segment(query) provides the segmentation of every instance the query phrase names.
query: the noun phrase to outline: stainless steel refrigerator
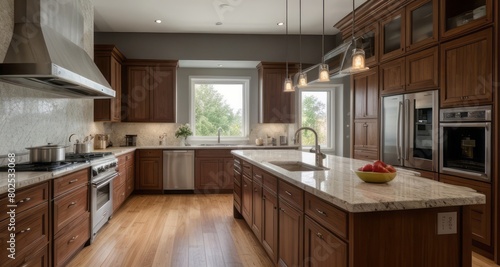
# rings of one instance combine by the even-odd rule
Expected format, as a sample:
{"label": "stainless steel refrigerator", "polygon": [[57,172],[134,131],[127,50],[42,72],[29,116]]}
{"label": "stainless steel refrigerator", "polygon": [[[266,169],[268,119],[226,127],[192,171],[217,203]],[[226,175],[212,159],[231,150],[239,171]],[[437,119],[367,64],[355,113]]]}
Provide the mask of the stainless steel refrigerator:
{"label": "stainless steel refrigerator", "polygon": [[415,93],[387,96],[382,98],[381,144],[381,159],[388,164],[413,168],[431,171],[438,171],[438,90]]}

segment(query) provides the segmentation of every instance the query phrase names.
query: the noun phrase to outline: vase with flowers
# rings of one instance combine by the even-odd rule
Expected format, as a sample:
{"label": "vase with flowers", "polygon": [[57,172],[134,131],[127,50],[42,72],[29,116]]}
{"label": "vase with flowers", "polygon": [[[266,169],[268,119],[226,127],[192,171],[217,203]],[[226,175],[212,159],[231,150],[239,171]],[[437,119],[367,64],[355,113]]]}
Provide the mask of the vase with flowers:
{"label": "vase with flowers", "polygon": [[181,137],[180,146],[185,146],[190,144],[187,144],[187,138],[193,134],[189,124],[185,124],[180,126],[179,126],[175,133],[175,137],[177,138]]}

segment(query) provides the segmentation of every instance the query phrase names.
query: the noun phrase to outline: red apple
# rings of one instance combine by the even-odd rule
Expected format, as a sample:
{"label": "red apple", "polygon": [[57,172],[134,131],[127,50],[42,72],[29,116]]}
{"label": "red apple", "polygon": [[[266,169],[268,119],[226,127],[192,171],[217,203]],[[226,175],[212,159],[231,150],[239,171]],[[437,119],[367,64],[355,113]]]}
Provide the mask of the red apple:
{"label": "red apple", "polygon": [[393,173],[397,172],[396,171],[395,168],[391,165],[387,165],[386,169],[390,172]]}
{"label": "red apple", "polygon": [[359,171],[363,171],[363,167],[359,167],[357,170]]}
{"label": "red apple", "polygon": [[387,168],[387,164],[380,160],[376,160],[373,165],[375,166],[376,165],[380,165],[385,168],[386,166]]}
{"label": "red apple", "polygon": [[362,171],[367,172],[372,172],[373,170],[373,165],[371,164],[366,164],[366,165],[362,167]]}
{"label": "red apple", "polygon": [[383,173],[389,173],[389,170],[388,170],[380,164],[376,164],[376,166],[374,163],[373,170],[374,172]]}

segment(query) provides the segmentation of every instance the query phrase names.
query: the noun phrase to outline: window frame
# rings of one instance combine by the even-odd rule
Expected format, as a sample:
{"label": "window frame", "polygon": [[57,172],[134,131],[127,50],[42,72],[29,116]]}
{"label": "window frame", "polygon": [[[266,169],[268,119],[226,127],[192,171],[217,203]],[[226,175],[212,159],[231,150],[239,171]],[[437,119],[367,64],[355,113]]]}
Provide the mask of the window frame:
{"label": "window frame", "polygon": [[[330,87],[324,87],[311,85],[307,87],[298,88],[297,93],[297,110],[300,114],[297,114],[297,129],[303,127],[302,122],[302,92],[325,92],[328,94],[327,101],[327,120],[326,118],[328,124],[327,129],[328,129],[327,136],[327,147],[321,147],[322,150],[328,150],[335,151],[335,127],[336,121],[333,112],[336,109],[332,106],[335,104],[335,91],[337,88],[334,84]],[[303,150],[309,150],[313,146],[302,146]]]}
{"label": "window frame", "polygon": [[195,111],[194,109],[195,105],[194,92],[196,84],[243,84],[243,99],[242,118],[243,136],[221,136],[221,140],[228,141],[249,141],[250,123],[250,116],[249,112],[250,100],[250,83],[251,77],[243,76],[189,76],[189,122],[193,131],[193,136],[189,137],[190,141],[217,141],[217,136],[194,136],[196,127],[195,116]]}

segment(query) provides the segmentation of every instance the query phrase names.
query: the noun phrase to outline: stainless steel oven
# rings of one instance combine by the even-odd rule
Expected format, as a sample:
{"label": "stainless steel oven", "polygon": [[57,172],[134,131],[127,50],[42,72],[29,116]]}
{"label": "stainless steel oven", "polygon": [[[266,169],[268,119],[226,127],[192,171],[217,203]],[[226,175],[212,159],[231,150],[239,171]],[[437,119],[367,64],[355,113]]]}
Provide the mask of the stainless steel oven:
{"label": "stainless steel oven", "polygon": [[486,181],[491,181],[491,106],[481,106],[475,107],[441,109],[440,114],[440,172],[443,173],[479,180]]}
{"label": "stainless steel oven", "polygon": [[93,241],[100,228],[106,223],[112,215],[113,209],[113,179],[117,177],[119,173],[116,171],[117,161],[115,157],[104,159],[96,163],[92,162],[92,178],[91,182],[92,186],[91,191],[91,206],[92,228],[91,242]]}

